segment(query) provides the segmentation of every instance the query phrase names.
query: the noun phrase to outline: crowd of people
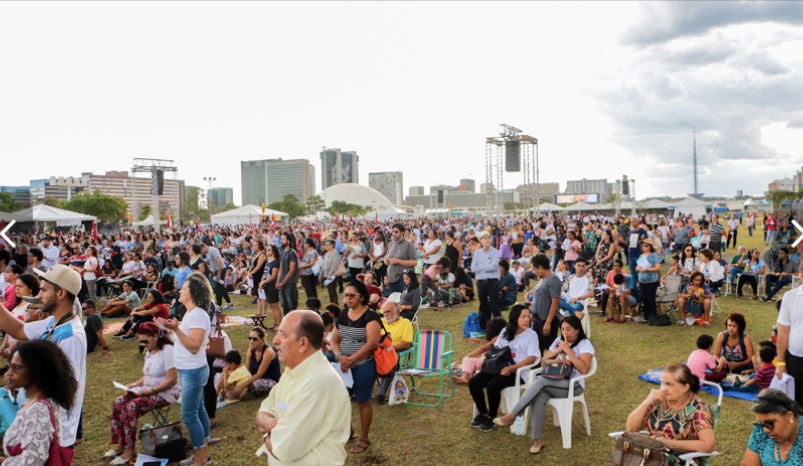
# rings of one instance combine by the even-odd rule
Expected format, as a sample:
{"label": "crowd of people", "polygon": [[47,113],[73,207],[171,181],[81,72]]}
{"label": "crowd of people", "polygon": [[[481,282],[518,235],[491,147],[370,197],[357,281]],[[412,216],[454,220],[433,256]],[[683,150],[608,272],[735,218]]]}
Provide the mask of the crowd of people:
{"label": "crowd of people", "polygon": [[[5,385],[19,411],[4,433],[7,464],[43,464],[52,441],[69,450],[82,441],[82,407],[86,382],[86,354],[99,347],[104,355],[110,355],[104,319],[125,318],[114,338],[137,341],[144,356],[142,377],[112,402],[110,464],[127,464],[136,454],[137,424],[143,414],[181,401],[181,415],[193,453],[181,464],[210,465],[209,445],[218,400],[264,398],[256,420],[271,462],[345,461],[345,442],[354,441],[350,453],[360,454],[369,448],[374,401],[384,404],[393,375],[378,377],[373,354],[383,333],[390,333],[399,353],[413,346],[413,325],[421,309],[446,312],[469,301],[477,301],[478,319],[488,341],[464,359],[454,379],[467,385],[478,414],[469,423],[484,433],[513,423],[517,415],[531,408],[531,453],[542,451],[545,407],[549,399],[567,397],[571,377],[589,372],[595,352],[581,322],[598,313],[603,323],[663,325],[657,299],[667,292],[669,276],[678,279],[678,325],[712,327],[712,302],[732,288],[738,299],[748,285],[754,298],[770,303],[797,276],[801,264],[789,218],[765,217],[763,231],[772,257],[736,244],[738,225],[746,220],[751,236],[758,218],[669,218],[660,215],[622,216],[544,215],[537,218],[455,219],[327,225],[292,223],[276,229],[260,226],[189,228],[174,232],[126,231],[102,236],[81,232],[15,235],[17,247],[0,249],[1,290],[0,326],[5,334],[0,354],[9,360]],[[743,464],[764,464],[768,442],[797,444],[790,430],[775,431],[772,422],[798,422],[803,381],[803,321],[794,310],[802,292],[800,286],[785,294],[780,307],[777,345],[760,344],[756,353],[742,314],[729,314],[722,334],[701,337],[687,365],[666,365],[660,384],[627,419],[627,431],[647,429],[670,449],[710,452],[715,446],[711,408],[697,395],[701,380],[717,381],[734,372],[744,391],[766,389],[771,379],[787,373],[798,381],[794,399],[763,390],[753,410],[762,424],[752,435]],[[223,312],[235,307],[230,296],[248,294],[257,316],[269,318],[270,325],[251,329],[243,356],[226,336],[226,354],[211,356],[207,350]],[[537,377],[506,415],[498,413],[502,389],[530,380],[528,371],[552,362],[569,368],[564,378]],[[494,348],[510,350],[513,363],[492,374],[483,367],[483,356]],[[358,404],[358,429],[351,424],[349,398]],[[337,371],[350,373],[354,384],[347,392]],[[313,427],[299,421],[310,415],[320,419]],[[584,392],[584,380],[572,385],[574,395]],[[722,259],[728,247],[736,251],[730,263]],[[22,437],[21,429],[35,433],[35,441]],[[31,368],[31,357],[49,359]],[[319,390],[323,383],[338,388]],[[307,300],[300,305],[299,289]],[[757,293],[763,279],[765,293]]]}

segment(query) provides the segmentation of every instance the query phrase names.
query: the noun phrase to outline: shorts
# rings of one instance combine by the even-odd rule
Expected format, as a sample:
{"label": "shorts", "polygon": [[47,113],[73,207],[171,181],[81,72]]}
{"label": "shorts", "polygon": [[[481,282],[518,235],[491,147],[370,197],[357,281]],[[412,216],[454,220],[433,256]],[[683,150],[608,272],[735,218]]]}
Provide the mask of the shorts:
{"label": "shorts", "polygon": [[353,391],[355,401],[358,403],[362,403],[369,402],[372,397],[373,388],[377,378],[375,361],[373,359],[359,366],[351,368],[352,376],[354,380],[352,391]]}
{"label": "shorts", "polygon": [[631,307],[636,306],[638,302],[635,296],[630,295],[627,299],[627,305]]}
{"label": "shorts", "polygon": [[263,289],[260,290],[260,293],[263,293],[268,304],[275,304],[279,302],[279,292],[274,283],[270,282],[264,285]]}
{"label": "shorts", "polygon": [[700,316],[703,312],[704,308],[703,304],[695,301],[689,301],[685,303],[684,310],[686,312],[696,316]]}

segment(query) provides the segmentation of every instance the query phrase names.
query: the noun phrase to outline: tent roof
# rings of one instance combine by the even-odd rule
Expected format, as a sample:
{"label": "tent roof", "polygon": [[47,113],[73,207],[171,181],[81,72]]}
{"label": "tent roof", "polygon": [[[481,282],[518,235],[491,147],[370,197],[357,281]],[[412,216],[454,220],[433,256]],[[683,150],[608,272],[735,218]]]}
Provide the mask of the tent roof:
{"label": "tent roof", "polygon": [[49,222],[73,222],[94,221],[98,219],[94,216],[88,215],[70,211],[42,204],[12,213],[20,221]]}
{"label": "tent roof", "polygon": [[538,207],[541,212],[548,211],[561,211],[565,210],[564,208],[558,205],[551,203],[546,202],[544,203],[540,203]]}
{"label": "tent roof", "polygon": [[598,209],[594,206],[581,201],[562,209],[568,211],[578,211],[576,212],[585,211],[593,211]]}
{"label": "tent roof", "polygon": [[279,218],[285,217],[289,217],[288,213],[266,208],[263,214],[262,207],[251,204],[249,204],[227,211],[215,214],[212,217],[212,223],[220,223],[225,221],[230,224],[233,220],[236,223],[248,223],[250,217],[251,218],[258,223],[260,216],[267,217],[274,215]]}
{"label": "tent roof", "polygon": [[[132,222],[133,227],[134,226],[153,226],[154,224],[154,216],[150,213],[144,220]],[[166,220],[161,220],[157,223],[160,225],[164,225],[167,223]]]}
{"label": "tent roof", "polygon": [[675,204],[676,207],[701,207],[706,208],[706,203],[698,199],[692,197],[688,197],[680,201]]}
{"label": "tent roof", "polygon": [[651,199],[644,202],[640,203],[640,208],[645,209],[665,209],[670,205],[665,202],[658,199]]}
{"label": "tent roof", "polygon": [[18,216],[15,214],[0,211],[0,220],[7,222],[8,222],[12,220],[19,220]]}

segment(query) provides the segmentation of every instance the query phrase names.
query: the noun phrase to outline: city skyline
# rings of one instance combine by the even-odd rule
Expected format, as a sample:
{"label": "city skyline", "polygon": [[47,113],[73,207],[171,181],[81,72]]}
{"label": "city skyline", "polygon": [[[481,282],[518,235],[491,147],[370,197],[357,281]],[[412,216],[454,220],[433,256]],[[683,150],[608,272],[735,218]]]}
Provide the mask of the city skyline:
{"label": "city skyline", "polygon": [[[340,147],[360,154],[357,178],[363,185],[371,172],[403,172],[406,186],[454,185],[462,178],[474,179],[478,188],[485,183],[485,138],[498,135],[500,122],[512,125],[539,139],[540,180],[553,182],[584,178],[618,179],[624,172],[638,181],[637,197],[682,196],[692,191],[693,131],[697,134],[700,190],[708,195],[762,194],[770,181],[790,175],[802,166],[803,114],[799,107],[803,61],[797,52],[803,45],[803,4],[792,2],[597,3],[577,5],[545,2],[291,3],[60,3],[34,4],[0,3],[0,40],[18,45],[3,50],[2,59],[10,71],[0,76],[2,92],[0,154],[18,164],[0,174],[0,185],[16,186],[54,175],[74,176],[87,171],[129,170],[133,157],[173,159],[185,184],[207,188],[203,176],[215,175],[214,187],[233,187],[235,200],[241,198],[239,161],[281,157],[307,159],[323,175],[318,155],[323,147]],[[520,185],[521,174],[504,174],[504,187]],[[339,35],[324,34],[333,21],[339,24]]]}

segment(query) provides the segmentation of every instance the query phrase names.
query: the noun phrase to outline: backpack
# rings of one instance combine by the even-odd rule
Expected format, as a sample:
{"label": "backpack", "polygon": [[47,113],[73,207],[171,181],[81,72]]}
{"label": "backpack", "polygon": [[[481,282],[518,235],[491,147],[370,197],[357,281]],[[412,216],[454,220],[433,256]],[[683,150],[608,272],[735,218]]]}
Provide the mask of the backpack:
{"label": "backpack", "polygon": [[479,334],[483,333],[480,323],[479,316],[477,312],[473,312],[468,314],[464,322],[463,331],[464,338],[475,337]]}

